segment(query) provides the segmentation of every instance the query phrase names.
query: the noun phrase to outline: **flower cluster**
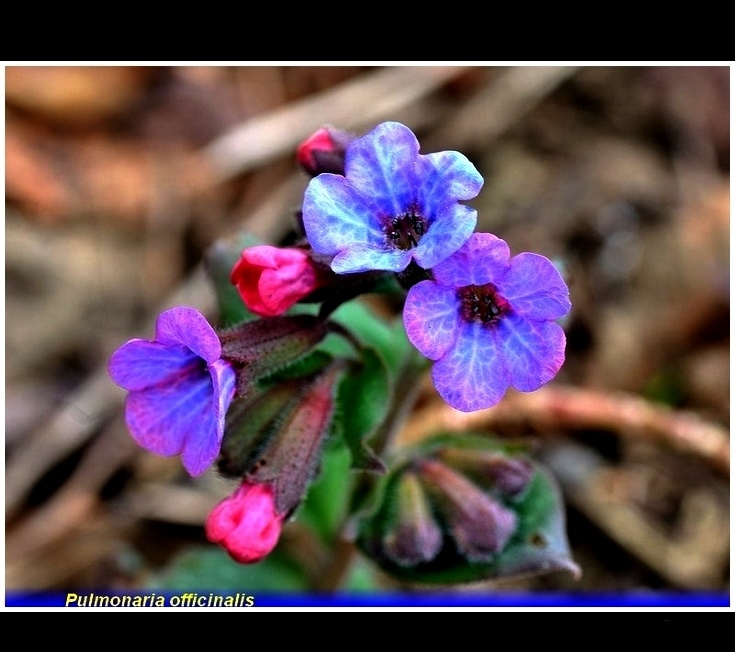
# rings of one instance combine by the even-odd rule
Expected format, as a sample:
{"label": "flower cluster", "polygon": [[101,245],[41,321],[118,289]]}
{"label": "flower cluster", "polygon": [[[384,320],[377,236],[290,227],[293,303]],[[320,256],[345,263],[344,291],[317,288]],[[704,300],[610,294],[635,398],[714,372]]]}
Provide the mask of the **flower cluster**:
{"label": "flower cluster", "polygon": [[[402,123],[384,122],[362,137],[323,127],[299,146],[296,160],[310,177],[298,217],[302,240],[287,248],[262,244],[244,248],[229,269],[229,282],[255,319],[217,330],[196,308],[181,306],[165,311],[158,318],[153,340],[133,339],[122,346],[110,357],[109,374],[127,392],[125,417],[132,436],[143,448],[163,456],[180,455],[186,472],[196,477],[215,464],[222,475],[240,479],[236,491],[214,508],[205,525],[206,535],[242,564],[260,560],[276,546],[284,522],[296,509],[316,474],[320,452],[335,413],[335,395],[350,365],[339,358],[273,382],[273,372],[291,369],[331,332],[343,332],[327,319],[337,306],[373,288],[390,276],[404,292],[403,321],[409,341],[433,365],[431,373],[436,390],[450,406],[465,412],[494,406],[511,387],[524,392],[536,390],[556,376],[565,358],[565,334],[557,321],[571,310],[568,289],[560,273],[548,258],[530,252],[511,256],[507,243],[493,234],[476,232],[477,211],[465,202],[478,197],[484,181],[468,157],[454,150],[422,154],[415,134]],[[476,497],[477,513],[457,521],[457,496],[474,496],[471,487],[433,462],[426,462],[404,481],[408,525],[387,544],[395,559],[433,557],[442,540],[417,483],[441,486],[444,509],[459,549],[477,557],[500,551],[516,527],[514,515],[485,497]],[[318,315],[290,311],[298,303],[322,303]],[[491,537],[480,534],[487,519],[496,524]]]}
{"label": "flower cluster", "polygon": [[484,179],[464,155],[450,151],[421,155],[415,135],[405,125],[387,121],[345,147],[344,174],[326,172],[312,178],[305,193],[302,215],[307,238],[313,250],[331,258],[331,269],[338,274],[371,270],[403,271],[412,263],[425,270],[425,278],[408,289],[403,316],[409,340],[424,356],[435,362],[431,373],[436,389],[449,405],[466,412],[494,406],[511,386],[521,391],[534,391],[553,378],[563,364],[566,340],[563,330],[555,321],[571,310],[568,289],[560,273],[546,257],[526,252],[511,258],[508,244],[494,235],[475,232],[477,211],[460,202],[476,197]]}

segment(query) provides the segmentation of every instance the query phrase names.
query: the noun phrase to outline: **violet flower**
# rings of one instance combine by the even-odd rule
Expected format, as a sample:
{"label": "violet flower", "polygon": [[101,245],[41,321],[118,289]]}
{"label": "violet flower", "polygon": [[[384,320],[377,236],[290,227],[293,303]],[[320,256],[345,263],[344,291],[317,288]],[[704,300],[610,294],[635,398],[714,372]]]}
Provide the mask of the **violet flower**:
{"label": "violet flower", "polygon": [[125,408],[125,417],[132,436],[139,445],[152,452],[164,456],[181,455],[183,464],[189,475],[198,476],[212,464],[219,453],[224,431],[225,414],[233,397],[235,388],[235,372],[229,363],[221,358],[221,345],[217,334],[203,315],[193,308],[182,306],[163,311],[157,318],[154,340],[132,339],[115,351],[111,357],[108,368],[114,382],[128,391]]}
{"label": "violet flower", "polygon": [[559,272],[547,258],[533,253],[522,253],[512,258],[507,243],[491,234],[476,233],[454,254],[432,269],[434,279],[421,281],[408,291],[403,314],[404,324],[410,341],[423,355],[434,361],[432,377],[436,389],[448,404],[459,410],[468,412],[494,406],[510,387],[526,392],[534,391],[555,377],[564,361],[566,341],[563,329],[553,321],[568,313],[571,308],[568,289]]}
{"label": "violet flower", "polygon": [[402,272],[412,260],[420,267],[430,269],[456,251],[470,236],[476,226],[477,216],[476,210],[459,202],[477,197],[484,180],[471,162],[461,152],[449,151],[420,155],[418,139],[409,128],[397,122],[383,122],[366,135],[352,141],[346,146],[344,175],[324,173],[312,178],[306,190],[302,210],[304,227],[308,239],[315,252],[333,257],[331,267],[337,274],[377,270]]}

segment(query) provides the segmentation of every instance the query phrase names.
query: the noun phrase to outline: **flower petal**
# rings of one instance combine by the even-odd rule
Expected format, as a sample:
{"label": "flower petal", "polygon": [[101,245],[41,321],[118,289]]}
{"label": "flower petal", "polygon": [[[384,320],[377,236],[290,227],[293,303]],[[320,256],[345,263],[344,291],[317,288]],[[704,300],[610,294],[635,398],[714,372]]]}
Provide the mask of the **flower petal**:
{"label": "flower petal", "polygon": [[433,270],[434,278],[441,284],[454,287],[460,287],[474,284],[481,285],[492,282],[496,284],[503,278],[507,271],[510,258],[510,249],[505,241],[489,233],[473,233],[464,245],[454,254],[437,265]]}
{"label": "flower petal", "polygon": [[500,321],[497,328],[499,340],[502,341],[502,353],[506,366],[510,373],[510,382],[516,389],[526,392],[536,390],[556,376],[565,359],[566,338],[563,329],[553,321],[530,321],[511,312]]}
{"label": "flower petal", "polygon": [[567,314],[571,308],[568,288],[558,270],[548,258],[534,253],[521,253],[512,259],[509,270],[501,282],[497,283],[498,290],[510,303],[515,311],[528,319],[541,320],[555,320]]}
{"label": "flower petal", "polygon": [[181,453],[184,466],[191,475],[199,475],[213,462],[219,451],[222,434],[219,430],[215,413],[212,408],[213,390],[209,374],[202,375],[200,368],[199,373],[190,373],[182,377],[175,383],[166,383],[144,390],[130,393],[126,402],[126,420],[131,434],[138,444],[157,455],[171,456]]}
{"label": "flower petal", "polygon": [[231,364],[224,360],[218,360],[209,368],[213,389],[213,403],[214,417],[218,433],[223,433],[225,424],[225,416],[235,394],[236,380],[236,373]]}
{"label": "flower petal", "polygon": [[195,366],[199,363],[204,364],[201,358],[184,345],[171,346],[136,338],[123,345],[112,354],[108,366],[109,374],[114,382],[128,391],[140,390],[163,383],[169,378],[175,378],[180,375],[184,369]]}
{"label": "flower petal", "polygon": [[385,236],[374,208],[352,185],[344,176],[325,173],[313,178],[306,188],[302,210],[304,228],[310,244],[316,252],[327,255],[334,255],[354,242],[374,243],[377,247],[385,242]]}
{"label": "flower petal", "polygon": [[262,316],[279,316],[296,303],[316,288],[316,275],[313,269],[304,269],[299,272],[293,269],[265,270],[259,279],[258,288],[263,310]]}
{"label": "flower petal", "polygon": [[336,273],[342,274],[376,270],[398,272],[404,270],[408,265],[411,259],[411,250],[387,250],[362,244],[354,244],[349,246],[336,255],[331,262],[331,268]]}
{"label": "flower petal", "polygon": [[443,151],[420,156],[418,162],[418,178],[420,178],[419,203],[427,210],[431,207],[441,206],[448,201],[470,200],[478,195],[483,185],[484,180],[478,171],[465,155],[455,151]]}
{"label": "flower petal", "polygon": [[186,346],[208,363],[212,363],[221,356],[221,346],[220,341],[216,333],[205,317],[196,309],[186,306],[178,306],[160,313],[156,323],[156,335],[155,340],[163,344],[182,344]]}
{"label": "flower petal", "polygon": [[431,269],[457,251],[471,237],[477,222],[477,213],[475,209],[461,204],[452,204],[444,207],[437,215],[437,219],[431,224],[412,253],[418,265],[426,269]]}
{"label": "flower petal", "polygon": [[394,216],[403,213],[415,198],[417,189],[416,162],[419,151],[419,143],[412,131],[404,125],[396,122],[383,122],[363,137],[352,141],[346,150],[346,176],[358,190],[390,215]]}
{"label": "flower petal", "polygon": [[[254,245],[243,250],[240,257],[233,270],[241,266],[245,267],[250,266],[254,266],[269,269],[276,269],[293,264],[302,264],[309,259],[308,253],[304,250],[291,247],[287,248],[270,245]],[[239,261],[245,261],[243,264]]]}
{"label": "flower petal", "polygon": [[212,384],[212,394],[208,412],[210,419],[203,415],[200,421],[202,430],[190,432],[186,438],[182,455],[182,463],[191,476],[197,476],[207,469],[214,461],[220,450],[225,428],[225,416],[234,396],[236,383],[236,374],[232,366],[226,361],[221,359],[214,362],[209,368]]}
{"label": "flower petal", "polygon": [[510,384],[511,375],[505,360],[502,339],[498,329],[488,327],[479,323],[464,323],[460,327],[455,346],[443,357],[435,363],[432,369],[432,376],[435,387],[444,400],[451,406],[459,410],[468,412],[491,407],[500,401]]}
{"label": "flower petal", "polygon": [[415,285],[407,293],[403,313],[403,319],[407,335],[412,344],[428,359],[435,360],[439,359],[454,345],[460,323],[455,289],[446,288],[430,280],[425,280]]}

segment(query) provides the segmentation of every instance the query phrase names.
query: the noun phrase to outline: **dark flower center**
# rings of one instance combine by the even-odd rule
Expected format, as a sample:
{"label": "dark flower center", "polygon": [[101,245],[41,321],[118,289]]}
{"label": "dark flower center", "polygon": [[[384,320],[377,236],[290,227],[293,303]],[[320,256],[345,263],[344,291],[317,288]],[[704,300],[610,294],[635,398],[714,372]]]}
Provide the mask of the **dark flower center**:
{"label": "dark flower center", "polygon": [[481,285],[471,285],[462,287],[457,290],[457,294],[460,304],[461,317],[468,322],[478,322],[486,324],[491,324],[498,321],[502,316],[510,310],[510,304],[499,294],[495,285],[491,283]]}
{"label": "dark flower center", "polygon": [[422,236],[426,233],[428,226],[426,219],[413,209],[405,213],[390,219],[385,226],[384,229],[388,242],[396,248],[402,250],[407,250],[416,247]]}

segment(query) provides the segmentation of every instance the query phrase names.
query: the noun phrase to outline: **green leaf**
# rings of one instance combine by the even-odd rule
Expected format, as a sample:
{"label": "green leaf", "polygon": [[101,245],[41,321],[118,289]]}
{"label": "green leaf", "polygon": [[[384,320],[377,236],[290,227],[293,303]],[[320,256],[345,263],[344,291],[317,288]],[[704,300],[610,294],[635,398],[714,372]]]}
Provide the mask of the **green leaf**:
{"label": "green leaf", "polygon": [[343,591],[353,593],[372,593],[378,591],[384,591],[386,587],[382,584],[375,565],[361,555],[356,555],[340,588]]}
{"label": "green leaf", "polygon": [[520,520],[518,530],[508,546],[501,554],[493,567],[493,571],[497,577],[513,577],[540,574],[557,571],[567,571],[578,577],[581,571],[572,558],[566,533],[564,507],[560,491],[555,479],[545,468],[537,464],[537,472],[522,500],[515,509]]}
{"label": "green leaf", "polygon": [[410,345],[406,336],[402,321],[394,319],[392,322],[375,314],[363,301],[355,300],[342,305],[330,318],[341,324],[351,332],[365,345],[378,351],[389,369],[395,374]]}
{"label": "green leaf", "polygon": [[330,543],[337,537],[346,514],[350,491],[354,479],[350,471],[350,454],[344,444],[332,442],[324,451],[321,461],[321,468],[317,478],[310,487],[305,500],[297,512],[297,518],[313,529],[325,543]]}
{"label": "green leaf", "polygon": [[219,547],[212,546],[187,550],[175,558],[166,568],[151,579],[148,584],[150,589],[173,590],[221,590],[246,591],[257,598],[257,592],[308,591],[308,583],[302,568],[285,554],[277,549],[261,562],[246,565],[235,562]]}
{"label": "green leaf", "polygon": [[350,370],[344,377],[339,387],[338,398],[337,427],[351,451],[353,468],[380,472],[384,471],[384,465],[374,453],[367,447],[366,442],[386,417],[390,404],[391,382],[383,360],[373,349],[365,348],[362,353],[362,362]]}
{"label": "green leaf", "polygon": [[[390,470],[373,489],[373,495],[365,502],[371,506],[358,516],[358,546],[387,573],[402,580],[419,583],[453,584],[504,578],[515,578],[558,571],[566,571],[578,575],[580,570],[572,558],[566,533],[564,505],[555,479],[538,463],[522,454],[522,446],[481,436],[453,434],[439,436],[403,451],[394,459]],[[461,555],[445,527],[444,543],[439,553],[432,560],[411,566],[401,566],[390,559],[384,552],[384,542],[389,528],[393,527],[396,511],[398,475],[411,466],[412,461],[420,457],[438,453],[442,447],[450,445],[455,448],[476,449],[478,454],[493,451],[512,457],[524,457],[533,466],[533,472],[524,490],[515,496],[488,491],[506,508],[515,513],[517,519],[515,531],[504,548],[489,561],[471,561]]]}
{"label": "green leaf", "polygon": [[332,315],[332,319],[352,333],[364,348],[358,352],[359,362],[343,380],[339,395],[338,433],[344,436],[353,455],[353,468],[381,472],[385,471],[383,463],[369,447],[370,440],[379,430],[389,416],[396,400],[402,400],[406,393],[406,387],[400,386],[408,376],[411,382],[420,382],[422,371],[428,367],[427,362],[408,341],[402,321],[396,317],[390,320],[380,317],[363,302],[353,301],[342,306]]}

